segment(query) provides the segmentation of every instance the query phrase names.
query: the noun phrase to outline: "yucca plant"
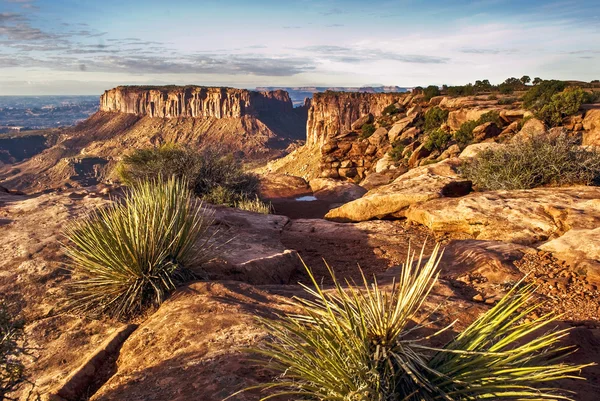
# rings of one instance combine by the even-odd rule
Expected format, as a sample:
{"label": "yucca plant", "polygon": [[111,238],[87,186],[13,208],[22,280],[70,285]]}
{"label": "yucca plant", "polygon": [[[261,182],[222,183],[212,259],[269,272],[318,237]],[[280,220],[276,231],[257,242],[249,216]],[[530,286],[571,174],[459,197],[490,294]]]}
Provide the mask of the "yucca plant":
{"label": "yucca plant", "polygon": [[86,217],[67,226],[65,233],[67,240],[65,250],[71,261],[70,266],[74,279],[70,293],[73,307],[87,312],[107,314],[119,318],[135,315],[149,305],[157,305],[163,302],[176,285],[193,277],[188,267],[207,255],[210,249],[210,239],[209,228],[212,223],[212,216],[191,193],[185,180],[159,178],[154,180],[136,183],[125,195],[123,199],[93,212]]}
{"label": "yucca plant", "polygon": [[4,300],[0,296],[0,400],[13,400],[8,396],[18,389],[25,380],[25,370],[22,361],[23,355],[27,352],[24,331],[24,321],[16,319],[9,312]]}
{"label": "yucca plant", "polygon": [[437,280],[440,255],[438,246],[424,264],[423,250],[418,258],[410,251],[398,280],[388,289],[379,286],[376,280],[370,285],[365,277],[361,286],[347,282],[343,285],[329,268],[334,284],[333,289],[325,291],[307,267],[314,288],[304,286],[309,298],[296,298],[291,302],[299,312],[274,319],[260,319],[270,336],[263,345],[251,351],[258,355],[257,362],[278,375],[275,381],[250,388],[265,390],[264,400],[282,396],[286,399],[358,401],[519,399],[524,400],[570,400],[569,396],[553,388],[542,388],[544,383],[566,378],[579,378],[578,372],[587,365],[560,364],[557,359],[572,350],[557,346],[558,341],[567,334],[566,330],[549,332],[533,337],[556,318],[548,315],[529,321],[524,318],[537,307],[530,304],[534,293],[533,287],[518,285],[492,309],[477,320],[445,347],[437,348],[428,345],[428,341],[453,325],[448,326],[428,336],[424,336],[421,329],[432,324],[431,313],[422,312],[423,304]]}

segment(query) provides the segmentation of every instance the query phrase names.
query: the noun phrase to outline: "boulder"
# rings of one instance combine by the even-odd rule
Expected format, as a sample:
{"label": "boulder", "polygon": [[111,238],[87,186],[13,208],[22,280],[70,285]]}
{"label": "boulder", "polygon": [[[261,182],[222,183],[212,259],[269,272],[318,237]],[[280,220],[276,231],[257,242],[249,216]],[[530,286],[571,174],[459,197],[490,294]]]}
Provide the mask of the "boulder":
{"label": "boulder", "polygon": [[460,154],[459,157],[461,159],[465,159],[474,157],[481,152],[485,150],[492,149],[496,149],[504,147],[506,145],[493,142],[488,142],[486,143],[480,143],[468,145]]}
{"label": "boulder", "polygon": [[260,181],[259,192],[262,198],[266,199],[285,198],[296,197],[306,195],[311,192],[307,181],[300,177],[284,174],[276,174],[272,173],[260,176]]}
{"label": "boulder", "polygon": [[390,143],[393,143],[404,130],[411,124],[413,124],[417,116],[416,114],[412,116],[408,116],[400,120],[394,124],[388,133],[388,138]]}
{"label": "boulder", "polygon": [[386,128],[382,127],[379,127],[368,139],[368,143],[373,146],[377,147],[381,145],[384,140],[388,138],[388,132]]}
{"label": "boulder", "polygon": [[420,133],[419,129],[415,127],[410,127],[403,132],[398,139],[404,142],[405,141],[411,141],[415,139]]}
{"label": "boulder", "polygon": [[310,186],[316,198],[320,200],[327,201],[331,203],[346,203],[357,199],[363,196],[367,191],[366,189],[356,184],[350,182],[331,179],[316,178],[310,181]]}
{"label": "boulder", "polygon": [[384,172],[375,172],[368,175],[360,182],[360,186],[366,189],[367,191],[387,184],[391,183],[394,178],[394,175],[392,171],[388,171]]}
{"label": "boulder", "polygon": [[568,231],[563,235],[540,246],[539,249],[551,252],[558,258],[565,261],[575,269],[581,271],[585,271],[589,281],[600,286],[600,228],[592,228],[590,229],[572,229]]}
{"label": "boulder", "polygon": [[413,168],[417,166],[420,160],[425,158],[429,156],[431,153],[431,151],[425,148],[425,144],[423,143],[414,150],[408,161],[408,164],[409,168]]}
{"label": "boulder", "polygon": [[466,109],[463,109],[452,111],[449,114],[447,122],[448,126],[454,131],[458,130],[462,124],[468,121],[476,121],[484,114],[491,111],[498,111],[498,109],[478,108],[470,108]]}
{"label": "boulder", "polygon": [[0,193],[7,193],[7,194],[11,192],[6,188],[2,186],[0,186]]}
{"label": "boulder", "polygon": [[460,148],[458,144],[453,144],[447,149],[443,152],[441,154],[436,160],[441,161],[450,158],[457,157],[459,156],[461,152]]}
{"label": "boulder", "polygon": [[[201,399],[207,401],[219,401],[244,388],[263,382],[266,372],[255,365],[243,350],[248,347],[257,346],[267,333],[257,323],[256,316],[270,316],[273,312],[292,313],[285,297],[274,295],[250,285],[232,282],[197,282],[181,288],[154,313],[146,319],[124,344],[115,365],[115,372],[92,397],[92,401],[129,400],[170,400],[177,401]],[[234,398],[239,401],[257,400],[264,394],[256,390],[242,393]]]}
{"label": "boulder", "polygon": [[474,128],[473,133],[474,141],[479,142],[492,138],[497,137],[502,131],[495,123],[489,122],[480,125]]}
{"label": "boulder", "polygon": [[408,220],[424,225],[436,232],[454,235],[468,235],[475,239],[503,241],[528,245],[559,237],[567,231],[573,229],[594,229],[600,225],[600,188],[583,186],[560,188],[538,188],[529,190],[495,191],[475,193],[459,198],[443,198],[412,204],[405,214]]}
{"label": "boulder", "polygon": [[296,251],[288,249],[281,243],[279,235],[290,220],[284,216],[253,213],[233,208],[215,207],[215,224],[217,229],[216,240],[218,245],[217,250],[217,258],[209,263],[202,266],[199,275],[206,274],[211,280],[233,280],[246,282],[252,284],[288,284],[293,274],[302,266]]}
{"label": "boulder", "polygon": [[422,108],[420,105],[416,105],[407,110],[407,116],[410,117],[414,117],[416,118],[421,112],[422,114]]}
{"label": "boulder", "polygon": [[442,95],[440,96],[436,96],[430,99],[429,104],[431,106],[438,106],[446,97]]}
{"label": "boulder", "polygon": [[600,109],[592,109],[587,111],[583,120],[583,128],[585,131],[583,134],[583,146],[600,146]]}
{"label": "boulder", "polygon": [[514,136],[510,140],[511,143],[515,143],[530,140],[533,136],[541,135],[547,132],[547,129],[544,123],[538,119],[534,118],[527,120],[520,131]]}
{"label": "boulder", "polygon": [[389,154],[385,154],[382,158],[378,160],[375,166],[375,172],[377,173],[381,173],[395,166],[396,162]]}
{"label": "boulder", "polygon": [[448,159],[439,163],[416,168],[400,176],[390,184],[381,186],[369,191],[361,198],[332,210],[325,216],[327,219],[347,221],[364,221],[376,218],[393,217],[402,217],[405,211],[410,205],[445,196],[458,196],[467,194],[471,190],[470,182],[462,180],[456,173],[456,168],[460,162],[456,159]]}
{"label": "boulder", "polygon": [[351,124],[351,129],[357,131],[355,130],[360,130],[363,125],[368,123],[372,123],[374,119],[373,114],[369,113],[362,117],[361,117],[355,121]]}
{"label": "boulder", "polygon": [[521,109],[516,109],[518,110],[501,110],[499,113],[500,117],[507,123],[512,123],[522,119],[526,117],[531,117],[534,115],[529,111]]}

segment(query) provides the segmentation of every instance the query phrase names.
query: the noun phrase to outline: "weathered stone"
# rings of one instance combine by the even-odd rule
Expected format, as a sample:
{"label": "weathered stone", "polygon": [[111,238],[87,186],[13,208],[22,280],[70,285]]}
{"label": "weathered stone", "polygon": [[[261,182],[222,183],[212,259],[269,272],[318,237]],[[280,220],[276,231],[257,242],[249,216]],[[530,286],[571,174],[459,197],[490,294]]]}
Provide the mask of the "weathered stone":
{"label": "weathered stone", "polygon": [[418,162],[422,159],[428,157],[431,153],[431,151],[425,148],[425,144],[422,144],[414,150],[411,156],[408,161],[408,165],[410,169],[418,165]]}
{"label": "weathered stone", "polygon": [[488,122],[483,124],[476,127],[473,131],[474,140],[478,142],[498,136],[502,131],[496,124],[491,122]]}
{"label": "weathered stone", "polygon": [[389,172],[381,172],[379,173],[375,172],[370,174],[366,176],[364,180],[360,182],[360,186],[368,190],[370,190],[380,186],[389,184],[393,180],[394,174],[388,171]]}
{"label": "weathered stone", "polygon": [[360,130],[363,125],[370,123],[372,123],[374,119],[373,114],[369,113],[354,121],[351,125],[351,129],[354,130]]}
{"label": "weathered stone", "polygon": [[338,148],[336,143],[332,142],[327,142],[329,143],[325,143],[321,148],[321,152],[322,154],[326,154],[330,153],[334,151]]}
{"label": "weathered stone", "polygon": [[458,130],[462,124],[468,121],[475,121],[479,119],[482,115],[491,111],[499,111],[495,108],[491,109],[483,108],[471,108],[467,109],[463,109],[452,111],[449,114],[447,122],[448,126],[454,131]]}
{"label": "weathered stone", "polygon": [[402,142],[415,140],[414,139],[421,133],[419,129],[415,127],[412,127],[407,129],[402,133],[398,139],[402,141]]}
{"label": "weathered stone", "polygon": [[356,221],[362,221],[389,216],[399,217],[412,204],[422,202],[443,196],[444,188],[458,181],[463,181],[456,173],[455,168],[460,162],[456,159],[450,159],[433,165],[416,168],[400,176],[390,184],[381,186],[369,191],[361,198],[332,210],[325,217],[329,219],[334,219]]}
{"label": "weathered stone", "polygon": [[388,138],[388,130],[383,127],[379,127],[368,139],[369,144],[375,146],[380,146],[383,141]]}
{"label": "weathered stone", "polygon": [[462,153],[458,144],[454,144],[447,148],[443,153],[442,151],[441,155],[436,159],[439,161],[459,156]]}
{"label": "weathered stone", "polygon": [[349,178],[353,178],[357,176],[359,174],[358,173],[357,169],[352,167],[353,168],[342,168],[338,169],[339,175],[340,177]]}
{"label": "weathered stone", "polygon": [[481,152],[487,150],[492,149],[496,149],[504,147],[506,145],[493,142],[487,142],[485,143],[481,143],[468,145],[460,154],[459,158],[462,159],[470,158],[474,157]]}
{"label": "weathered stone", "polygon": [[535,118],[532,118],[525,122],[525,123],[520,131],[516,135],[511,138],[510,142],[513,143],[530,140],[532,137],[546,133],[547,129],[543,122]]}
{"label": "weathered stone", "polygon": [[406,217],[410,220],[424,225],[437,232],[462,233],[470,235],[475,239],[504,241],[525,244],[533,244],[560,236],[570,229],[594,229],[600,225],[600,188],[594,187],[578,186],[563,188],[538,188],[529,190],[497,191],[470,194],[461,198],[445,198],[412,205],[406,213]]}
{"label": "weathered stone", "polygon": [[337,168],[331,168],[329,169],[322,169],[321,173],[321,177],[324,178],[338,178],[341,176],[340,175]]}
{"label": "weathered stone", "polygon": [[408,108],[407,115],[409,117],[415,117],[422,113],[422,109],[420,105],[416,105],[409,109]]}
{"label": "weathered stone", "polygon": [[417,116],[418,115],[411,115],[413,116],[408,116],[402,119],[393,125],[388,134],[388,138],[391,144],[395,141],[404,130],[411,124],[413,124]]}
{"label": "weathered stone", "polygon": [[302,196],[310,193],[310,188],[307,182],[303,178],[284,174],[276,174],[272,173],[260,176],[260,181],[259,192],[261,197],[265,199],[284,198]]}
{"label": "weathered stone", "polygon": [[324,200],[333,203],[346,203],[357,199],[363,196],[367,191],[366,189],[356,184],[346,181],[342,181],[330,179],[314,179],[310,181],[310,185],[315,197],[316,197],[320,200]]}
{"label": "weathered stone", "polygon": [[583,146],[600,146],[600,109],[592,109],[587,111],[583,120],[582,124],[585,131],[583,135]]}
{"label": "weathered stone", "polygon": [[349,168],[354,166],[354,165],[353,161],[349,160],[345,160],[341,162],[340,167],[343,168]]}

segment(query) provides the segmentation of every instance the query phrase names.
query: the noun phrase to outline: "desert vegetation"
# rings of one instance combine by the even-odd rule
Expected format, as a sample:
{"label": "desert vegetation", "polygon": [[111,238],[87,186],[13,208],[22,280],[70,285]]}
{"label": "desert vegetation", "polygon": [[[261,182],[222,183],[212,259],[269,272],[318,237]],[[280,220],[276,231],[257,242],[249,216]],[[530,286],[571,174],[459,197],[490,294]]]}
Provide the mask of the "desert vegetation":
{"label": "desert vegetation", "polygon": [[438,128],[448,120],[449,111],[441,109],[441,108],[436,106],[431,108],[427,110],[424,116],[424,129],[427,131],[433,130]]}
{"label": "desert vegetation", "polygon": [[502,147],[485,150],[474,158],[463,163],[462,168],[462,174],[476,185],[479,189],[490,190],[497,190],[528,189],[543,186],[559,186],[579,184],[588,185],[592,184],[596,185],[600,184],[600,154],[595,149],[589,150],[578,146],[577,142],[565,135],[552,136],[548,135],[536,135],[529,139],[507,144]]}
{"label": "desert vegetation", "polygon": [[373,124],[369,123],[365,123],[361,128],[360,138],[363,139],[369,138],[376,130],[376,128]]}
{"label": "desert vegetation", "polygon": [[570,400],[569,396],[550,386],[546,382],[567,378],[577,378],[584,365],[571,365],[558,361],[569,350],[558,345],[559,340],[568,334],[568,330],[547,330],[557,317],[550,315],[526,319],[538,306],[534,300],[535,289],[530,285],[517,285],[491,309],[442,347],[430,346],[431,341],[443,332],[451,329],[452,324],[430,335],[423,334],[423,329],[434,324],[431,310],[422,317],[424,303],[439,276],[439,246],[424,263],[423,251],[418,257],[410,251],[398,280],[387,289],[374,281],[371,285],[364,276],[362,285],[339,281],[330,268],[333,290],[325,290],[307,268],[313,287],[304,286],[308,296],[293,301],[298,313],[274,319],[261,319],[263,325],[270,334],[270,341],[252,351],[259,355],[258,362],[278,375],[276,381],[255,386],[268,391],[263,400],[279,395],[311,400],[399,400],[516,399]]}
{"label": "desert vegetation", "polygon": [[97,314],[102,313],[119,318],[125,318],[141,313],[146,307],[160,305],[178,284],[192,279],[194,275],[190,269],[205,258],[211,249],[209,228],[212,223],[210,212],[203,208],[188,188],[188,182],[174,177],[166,180],[159,178],[133,184],[122,201],[112,203],[69,225],[66,229],[65,253],[71,258],[70,269],[73,279],[70,295],[72,308],[87,313]]}
{"label": "desert vegetation", "polygon": [[232,155],[227,155],[212,149],[200,151],[189,150],[177,145],[169,144],[154,148],[136,150],[123,158],[116,170],[121,181],[129,185],[147,180],[154,180],[160,177],[168,177],[173,176],[184,179],[194,193],[208,203],[230,206],[230,207],[247,206],[252,202],[262,210],[269,209],[267,204],[257,205],[258,176],[245,172],[240,162],[234,159]]}
{"label": "desert vegetation", "polygon": [[0,298],[0,400],[10,400],[9,395],[18,389],[23,383],[25,379],[25,371],[22,361],[25,351],[24,322],[14,317],[10,312],[5,301]]}

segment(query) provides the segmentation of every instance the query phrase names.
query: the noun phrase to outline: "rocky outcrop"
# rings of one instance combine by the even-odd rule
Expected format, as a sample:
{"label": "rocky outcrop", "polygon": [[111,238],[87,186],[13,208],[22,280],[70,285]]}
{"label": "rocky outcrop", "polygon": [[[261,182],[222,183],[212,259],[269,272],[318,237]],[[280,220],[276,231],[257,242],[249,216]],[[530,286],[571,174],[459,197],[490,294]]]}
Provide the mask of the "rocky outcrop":
{"label": "rocky outcrop", "polygon": [[592,109],[587,111],[583,120],[582,124],[585,131],[583,134],[583,145],[600,146],[600,109]]}
{"label": "rocky outcrop", "polygon": [[352,130],[352,124],[358,120],[368,115],[379,116],[386,107],[397,102],[402,98],[410,95],[395,93],[380,93],[376,94],[368,93],[327,92],[315,94],[308,114],[307,129],[307,146],[319,146],[336,136],[346,134]]}
{"label": "rocky outcrop", "polygon": [[187,86],[182,87],[172,86],[147,87],[141,86],[120,86],[115,88],[105,91],[100,100],[100,110],[107,112],[118,112],[145,116],[167,118],[180,118],[184,117],[201,118],[239,118],[245,116],[257,116],[263,113],[291,113],[294,108],[287,92],[281,91],[258,92],[240,89],[217,87]]}
{"label": "rocky outcrop", "polygon": [[579,186],[560,188],[538,188],[529,190],[497,191],[475,193],[459,198],[452,199],[448,198],[439,199],[412,205],[405,213],[407,219],[424,225],[438,233],[466,234],[481,240],[497,240],[528,245],[538,243],[562,236],[565,232],[575,229],[596,229],[600,224],[600,188],[594,187]]}
{"label": "rocky outcrop", "polygon": [[471,183],[460,178],[457,174],[455,169],[459,162],[455,159],[449,159],[443,162],[414,169],[402,175],[390,184],[378,187],[368,192],[361,198],[332,210],[326,215],[326,219],[346,221],[364,221],[376,218],[393,217],[403,217],[405,211],[411,205],[446,196],[456,196],[465,195],[471,191]]}

